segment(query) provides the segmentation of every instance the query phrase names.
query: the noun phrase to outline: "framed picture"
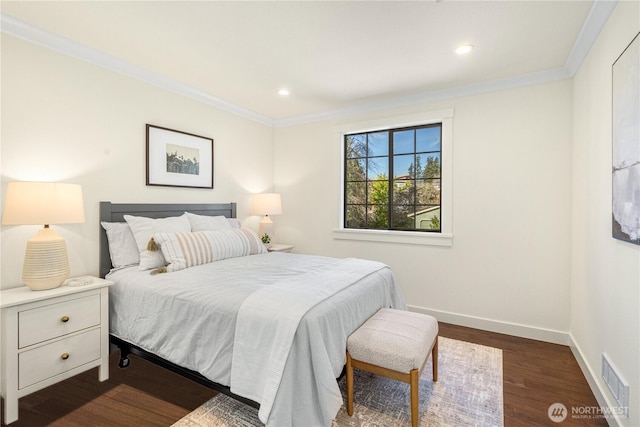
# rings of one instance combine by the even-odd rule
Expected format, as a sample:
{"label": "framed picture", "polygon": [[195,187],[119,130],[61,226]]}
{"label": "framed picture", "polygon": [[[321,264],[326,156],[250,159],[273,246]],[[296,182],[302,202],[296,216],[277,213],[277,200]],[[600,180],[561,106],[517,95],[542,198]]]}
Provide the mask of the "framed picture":
{"label": "framed picture", "polygon": [[640,245],[640,32],[616,60],[612,66],[612,223],[612,234],[614,238]]}
{"label": "framed picture", "polygon": [[187,187],[194,188],[213,188],[213,139],[195,135],[188,133],[147,124],[146,129],[146,185],[155,186]]}

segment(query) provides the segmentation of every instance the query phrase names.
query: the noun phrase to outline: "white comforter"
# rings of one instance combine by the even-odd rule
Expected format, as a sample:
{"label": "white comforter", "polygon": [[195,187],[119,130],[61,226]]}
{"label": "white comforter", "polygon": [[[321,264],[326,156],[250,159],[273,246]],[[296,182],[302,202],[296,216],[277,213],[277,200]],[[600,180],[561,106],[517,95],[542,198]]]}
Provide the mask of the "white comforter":
{"label": "white comforter", "polygon": [[[332,285],[337,293],[324,293],[323,279],[307,280],[311,277],[321,277],[337,262],[345,266],[344,262],[332,258],[276,253],[225,260],[172,273],[150,276],[148,272],[138,272],[135,267],[113,272],[107,277],[117,283],[111,289],[111,333],[177,364],[199,372],[211,380],[238,390],[232,380],[231,372],[252,372],[273,384],[272,373],[260,373],[260,368],[266,365],[251,355],[234,354],[237,315],[245,303],[244,311],[251,312],[250,305],[262,300],[269,287],[279,290],[296,287],[295,283],[310,288],[311,298],[300,292],[300,307],[308,305],[296,327],[289,351],[284,352],[285,358],[273,366],[281,366],[281,372],[276,375],[276,387],[268,393],[246,389],[246,381],[238,393],[261,403],[260,419],[269,426],[316,426],[329,425],[339,409],[342,399],[335,378],[340,374],[345,362],[346,337],[382,306],[404,308],[404,300],[396,285],[391,271],[383,265],[369,265],[361,279],[350,279]],[[243,343],[261,342],[261,333],[254,339],[243,339]],[[296,277],[308,279],[298,283]],[[237,346],[236,352],[242,351],[242,346]]]}

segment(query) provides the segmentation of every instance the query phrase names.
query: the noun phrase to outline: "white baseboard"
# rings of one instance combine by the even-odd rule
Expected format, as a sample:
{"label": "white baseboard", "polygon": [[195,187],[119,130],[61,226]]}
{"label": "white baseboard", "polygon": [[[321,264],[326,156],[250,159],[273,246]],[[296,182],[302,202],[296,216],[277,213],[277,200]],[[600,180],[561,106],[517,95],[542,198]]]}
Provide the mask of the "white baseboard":
{"label": "white baseboard", "polygon": [[[605,408],[611,408],[619,406],[617,402],[612,401],[609,397],[609,395],[596,379],[599,378],[598,371],[594,372],[592,368],[585,359],[579,345],[575,341],[572,335],[569,333],[570,341],[569,346],[585,377],[600,407]],[[623,424],[617,415],[605,418],[610,426],[616,426],[621,427]]]}
{"label": "white baseboard", "polygon": [[548,342],[556,344],[569,345],[571,341],[568,333],[560,331],[535,327],[472,316],[408,305],[410,311],[431,315],[441,322],[504,334]]}

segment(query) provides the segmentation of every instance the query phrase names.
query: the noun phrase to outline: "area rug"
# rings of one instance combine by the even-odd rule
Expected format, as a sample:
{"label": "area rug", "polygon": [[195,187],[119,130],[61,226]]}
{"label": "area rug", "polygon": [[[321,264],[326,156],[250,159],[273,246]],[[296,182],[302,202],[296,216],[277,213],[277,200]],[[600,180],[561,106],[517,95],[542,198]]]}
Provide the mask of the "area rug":
{"label": "area rug", "polygon": [[[420,426],[503,426],[502,351],[498,349],[440,337],[439,348],[438,383],[432,383],[431,358],[420,377]],[[354,369],[354,415],[349,417],[344,404],[333,423],[333,427],[397,427],[411,425],[408,384],[378,376]],[[172,427],[258,427],[263,425],[258,419],[257,410],[234,400],[225,395],[219,394],[177,422]],[[344,377],[339,384],[346,402],[346,386]]]}

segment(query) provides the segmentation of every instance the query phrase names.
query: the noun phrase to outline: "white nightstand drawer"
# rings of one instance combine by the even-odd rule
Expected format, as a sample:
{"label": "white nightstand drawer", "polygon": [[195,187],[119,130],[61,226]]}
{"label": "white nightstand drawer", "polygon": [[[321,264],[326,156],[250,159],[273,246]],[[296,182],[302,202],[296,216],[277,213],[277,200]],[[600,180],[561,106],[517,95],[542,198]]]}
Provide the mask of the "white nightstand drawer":
{"label": "white nightstand drawer", "polygon": [[101,354],[100,329],[96,329],[86,332],[29,350],[19,354],[19,389],[26,387],[100,358]]}
{"label": "white nightstand drawer", "polygon": [[18,316],[19,336],[19,349],[24,347],[58,337],[100,324],[100,295],[96,294],[83,298],[79,298],[56,304],[49,305],[19,312]]}

